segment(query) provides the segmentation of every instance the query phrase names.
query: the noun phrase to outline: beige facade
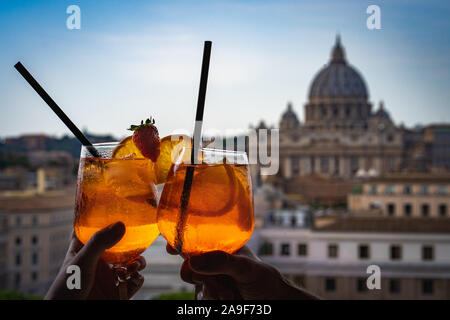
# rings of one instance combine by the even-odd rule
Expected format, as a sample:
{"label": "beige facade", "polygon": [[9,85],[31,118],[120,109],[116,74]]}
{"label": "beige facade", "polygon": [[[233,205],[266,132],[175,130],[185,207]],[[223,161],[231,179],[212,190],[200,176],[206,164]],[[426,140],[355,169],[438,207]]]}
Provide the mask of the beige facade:
{"label": "beige facade", "polygon": [[[294,283],[326,299],[450,299],[450,219],[439,219],[419,218],[415,219],[403,218],[394,219],[386,217],[329,217],[316,220],[313,227],[298,227],[278,225],[266,227],[257,231],[260,239],[259,254],[264,261],[271,264]],[[369,266],[379,266],[381,288],[369,289],[367,283]]]}
{"label": "beige facade", "polygon": [[2,226],[0,238],[0,263],[2,267],[0,274],[0,290],[15,290],[28,294],[44,295],[58,272],[67,250],[73,226],[73,218],[74,190],[70,189],[67,193],[50,194],[46,193],[41,195],[21,197],[0,197],[0,222]]}
{"label": "beige facade", "polygon": [[420,217],[450,217],[450,175],[446,174],[437,175],[431,174],[398,174],[396,175],[388,175],[370,179],[354,187],[353,192],[348,195],[348,207],[351,212],[355,214],[378,214],[397,217],[403,216]]}
{"label": "beige facade", "polygon": [[368,290],[364,285],[367,278],[367,274],[361,277],[341,276],[313,276],[289,275],[285,275],[292,282],[297,285],[313,292],[324,299],[337,299],[360,300],[374,299],[381,300],[411,300],[442,299],[450,299],[450,279],[444,279],[434,278],[426,279],[404,278],[392,278],[386,277],[381,279],[381,290]]}

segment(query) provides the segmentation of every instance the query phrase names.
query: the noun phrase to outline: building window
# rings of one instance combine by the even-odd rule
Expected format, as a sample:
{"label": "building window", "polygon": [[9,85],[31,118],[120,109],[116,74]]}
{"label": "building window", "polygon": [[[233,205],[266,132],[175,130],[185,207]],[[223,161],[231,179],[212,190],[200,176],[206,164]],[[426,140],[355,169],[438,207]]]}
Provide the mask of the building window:
{"label": "building window", "polygon": [[325,291],[329,292],[333,292],[336,291],[336,279],[334,278],[325,278]]}
{"label": "building window", "polygon": [[16,273],[14,277],[14,282],[16,287],[18,287],[21,283],[21,275],[20,273]]}
{"label": "building window", "polygon": [[388,157],[387,160],[387,168],[390,172],[393,168],[394,166],[394,161],[392,157]]}
{"label": "building window", "polygon": [[446,187],[444,186],[439,186],[438,191],[437,189],[437,194],[443,195],[446,194]]}
{"label": "building window", "polygon": [[333,110],[332,113],[333,111],[333,116],[336,117],[338,116],[338,109],[336,105],[333,105],[332,110]]}
{"label": "building window", "polygon": [[447,205],[445,204],[440,204],[438,208],[439,214],[441,216],[446,216],[447,214]]}
{"label": "building window", "polygon": [[320,105],[321,114],[323,118],[326,118],[327,113],[327,109],[322,105]]}
{"label": "building window", "polygon": [[34,244],[34,245],[38,243],[38,236],[34,235],[31,240],[32,244]]}
{"label": "building window", "polygon": [[375,195],[376,193],[377,195],[377,186],[375,185],[371,185],[373,186],[370,186],[369,194]]}
{"label": "building window", "polygon": [[390,248],[390,256],[391,260],[400,260],[402,257],[402,251],[400,246],[398,245],[392,245]]}
{"label": "building window", "polygon": [[369,208],[372,210],[379,210],[381,206],[382,205],[378,202],[372,202],[369,204]]}
{"label": "building window", "polygon": [[38,279],[38,273],[35,271],[34,270],[31,274],[31,277],[32,281],[37,281]]}
{"label": "building window", "polygon": [[392,294],[396,294],[400,293],[401,289],[401,283],[399,279],[390,279],[389,282],[389,292]]}
{"label": "building window", "polygon": [[310,164],[311,172],[314,172],[315,170],[315,158],[316,157],[312,156],[310,158]]}
{"label": "building window", "polygon": [[366,292],[368,288],[367,287],[366,279],[364,278],[358,278],[356,284],[357,288],[356,288],[358,292],[363,293],[361,292]]}
{"label": "building window", "polygon": [[33,216],[32,219],[32,223],[35,227],[36,225],[37,227],[39,220],[38,216]]}
{"label": "building window", "polygon": [[338,174],[339,172],[339,168],[340,164],[339,162],[339,158],[337,155],[334,159],[334,174]]}
{"label": "building window", "polygon": [[15,244],[17,245],[21,245],[22,241],[22,238],[18,236],[15,238]]}
{"label": "building window", "polygon": [[395,204],[393,203],[389,203],[387,206],[387,211],[389,216],[393,216],[395,213]]}
{"label": "building window", "polygon": [[301,256],[307,256],[307,244],[301,243],[299,244],[298,245],[298,255]]}
{"label": "building window", "polygon": [[434,260],[434,248],[431,246],[423,246],[422,249],[422,260],[426,261],[430,261]]}
{"label": "building window", "polygon": [[358,250],[358,255],[360,259],[369,259],[370,257],[370,253],[369,246],[367,245],[359,245]]}
{"label": "building window", "polygon": [[15,262],[16,266],[20,266],[22,263],[22,258],[21,253],[17,253],[15,257]]}
{"label": "building window", "polygon": [[358,170],[358,158],[356,157],[351,157],[350,163],[351,167],[351,171],[353,174],[357,172]]}
{"label": "building window", "polygon": [[387,186],[386,190],[386,194],[390,195],[394,194],[394,186]]}
{"label": "building window", "polygon": [[299,175],[300,171],[299,157],[293,157],[292,156],[291,161],[292,174],[295,176]]}
{"label": "building window", "polygon": [[407,216],[411,216],[412,211],[412,207],[411,204],[405,204],[404,207],[404,215]]}
{"label": "building window", "polygon": [[281,255],[284,256],[289,256],[290,254],[290,244],[288,243],[282,243],[281,246]]}
{"label": "building window", "polygon": [[422,216],[426,217],[427,216],[429,215],[429,205],[427,204],[422,204],[421,209]]}
{"label": "building window", "polygon": [[37,265],[38,263],[38,252],[33,252],[32,255],[32,265]]}
{"label": "building window", "polygon": [[328,257],[331,258],[337,258],[338,256],[338,245],[336,244],[329,244],[328,247]]}
{"label": "building window", "polygon": [[16,216],[15,220],[15,224],[17,227],[21,226],[22,222],[22,220],[20,216]]}
{"label": "building window", "polygon": [[350,117],[351,113],[351,105],[347,104],[345,108],[345,116],[346,118]]}
{"label": "building window", "polygon": [[322,173],[328,173],[329,168],[329,164],[328,157],[321,157],[320,160],[320,164],[321,168],[320,169]]}
{"label": "building window", "polygon": [[429,194],[429,186],[425,186],[427,185],[423,186],[422,185],[421,191],[420,193],[424,195]]}
{"label": "building window", "polygon": [[434,288],[434,283],[432,279],[423,279],[422,282],[422,294],[428,295],[429,294],[433,294]]}
{"label": "building window", "polygon": [[264,255],[270,256],[273,255],[273,244],[270,242],[266,241],[259,247],[258,254],[263,256]]}
{"label": "building window", "polygon": [[411,186],[404,186],[403,193],[403,194],[408,195],[412,193],[411,190]]}

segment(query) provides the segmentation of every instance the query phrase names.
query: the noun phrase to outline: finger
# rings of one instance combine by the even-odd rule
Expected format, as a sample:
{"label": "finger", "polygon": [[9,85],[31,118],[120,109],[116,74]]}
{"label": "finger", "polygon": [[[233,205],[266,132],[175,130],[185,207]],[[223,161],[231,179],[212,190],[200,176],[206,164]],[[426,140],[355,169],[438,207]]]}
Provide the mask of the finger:
{"label": "finger", "polygon": [[79,260],[87,260],[91,262],[97,262],[98,258],[102,255],[104,251],[110,248],[116,244],[122,238],[125,233],[125,226],[122,222],[118,222],[96,232],[88,241],[84,247],[80,250],[79,255]]}
{"label": "finger", "polygon": [[137,259],[130,263],[127,267],[127,272],[131,274],[132,273],[143,270],[146,266],[146,261],[144,257],[143,256],[139,256]]}
{"label": "finger", "polygon": [[166,249],[167,253],[173,255],[178,255],[178,252],[168,243],[167,242]]}
{"label": "finger", "polygon": [[181,267],[180,272],[180,276],[183,281],[188,283],[195,284],[197,283],[193,281],[192,276],[192,271],[187,261],[184,261]]}
{"label": "finger", "polygon": [[83,247],[83,245],[75,235],[72,231],[72,235],[68,250],[66,256],[66,258],[75,256],[78,251]]}
{"label": "finger", "polygon": [[245,244],[244,246],[235,252],[235,256],[236,255],[244,256],[257,261],[261,261],[254,253],[254,252],[249,249]]}
{"label": "finger", "polygon": [[127,280],[128,298],[130,299],[142,286],[144,282],[144,277],[138,273],[133,273],[130,278],[131,279]]}
{"label": "finger", "polygon": [[204,275],[198,274],[192,271],[189,264],[188,260],[184,261],[180,270],[180,276],[182,280],[188,283],[194,284],[198,284],[203,282],[206,278],[210,277]]}
{"label": "finger", "polygon": [[231,255],[221,251],[216,251],[212,252],[206,253],[200,255],[191,257],[189,263],[192,271],[205,275],[217,275],[221,274],[230,276],[237,281],[243,281],[247,282],[255,276],[254,274],[255,262],[247,257],[236,255]]}

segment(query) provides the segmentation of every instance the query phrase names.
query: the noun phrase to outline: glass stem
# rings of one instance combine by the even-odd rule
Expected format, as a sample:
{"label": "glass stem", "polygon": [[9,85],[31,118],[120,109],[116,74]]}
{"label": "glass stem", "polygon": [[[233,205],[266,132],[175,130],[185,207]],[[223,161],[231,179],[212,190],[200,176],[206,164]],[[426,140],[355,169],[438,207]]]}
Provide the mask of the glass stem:
{"label": "glass stem", "polygon": [[119,299],[122,300],[128,300],[128,289],[127,280],[130,279],[130,275],[128,272],[128,268],[120,265],[115,265],[114,264],[113,269],[116,279],[116,283],[115,283],[118,289]]}

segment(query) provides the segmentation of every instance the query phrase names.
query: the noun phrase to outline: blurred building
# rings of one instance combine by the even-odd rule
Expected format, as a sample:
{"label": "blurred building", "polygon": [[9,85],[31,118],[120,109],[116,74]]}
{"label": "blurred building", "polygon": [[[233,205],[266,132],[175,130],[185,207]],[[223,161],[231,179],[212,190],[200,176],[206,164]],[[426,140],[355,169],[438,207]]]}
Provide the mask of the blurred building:
{"label": "blurred building", "polygon": [[18,137],[13,137],[5,138],[5,145],[15,148],[30,151],[45,151],[47,148],[52,138],[49,137],[43,134],[34,134],[32,135],[22,135]]}
{"label": "blurred building", "polygon": [[9,190],[24,190],[30,187],[31,181],[29,172],[27,169],[20,167],[10,167],[0,171],[0,191]]}
{"label": "blurred building", "polygon": [[450,172],[450,124],[434,124],[424,128],[424,136],[428,146],[427,150],[429,153],[428,163],[431,171],[436,172]]}
{"label": "blurred building", "polygon": [[[260,242],[259,253],[262,259],[278,268],[286,277],[296,284],[326,299],[450,299],[450,219],[416,218],[418,219],[402,218],[394,219],[387,217],[325,217],[309,224],[306,219],[302,225],[268,224],[259,231]],[[366,284],[368,276],[367,269],[368,265],[377,265],[381,271],[381,289],[369,290]]]}
{"label": "blurred building", "polygon": [[332,177],[342,177],[349,178],[356,175],[359,169],[379,173],[400,170],[402,163],[402,131],[396,126],[382,102],[376,111],[369,101],[369,94],[365,80],[355,68],[348,63],[339,36],[332,51],[329,63],[321,70],[317,74],[312,81],[309,91],[309,98],[304,107],[304,123],[300,122],[290,103],[283,114],[279,125],[280,131],[280,155],[281,175],[285,178],[291,178],[300,177],[312,174],[320,174]]}
{"label": "blurred building", "polygon": [[378,214],[386,216],[405,217],[449,217],[450,213],[450,174],[408,173],[410,174],[391,174],[369,179],[354,187],[348,197],[348,209],[355,214]]}
{"label": "blurred building", "polygon": [[41,182],[42,186],[37,188],[39,192],[8,195],[0,195],[0,290],[16,290],[28,294],[37,294],[44,295],[57,273],[65,256],[73,225],[73,208],[75,199],[75,191],[73,187],[65,191],[45,191],[44,177],[41,173]]}
{"label": "blurred building", "polygon": [[0,171],[0,191],[8,193],[16,192],[20,194],[23,191],[29,191],[31,194],[37,190],[40,178],[45,185],[45,190],[58,190],[72,184],[77,180],[73,173],[73,167],[56,166],[57,167],[50,167],[44,168],[40,167],[34,171],[29,170],[21,167],[10,167]]}
{"label": "blurred building", "polygon": [[[450,172],[450,124],[435,124],[420,128],[409,129],[395,124],[382,101],[376,109],[369,100],[368,86],[362,75],[348,62],[344,49],[338,35],[329,62],[314,76],[309,89],[308,100],[304,107],[304,122],[300,121],[291,103],[288,103],[279,123],[279,171],[277,176],[269,176],[262,180],[280,187],[288,195],[300,195],[302,202],[329,205],[344,204],[355,179],[373,177],[389,173],[402,172]],[[268,129],[267,125],[262,121],[255,129]],[[252,168],[253,173],[260,170]]]}

